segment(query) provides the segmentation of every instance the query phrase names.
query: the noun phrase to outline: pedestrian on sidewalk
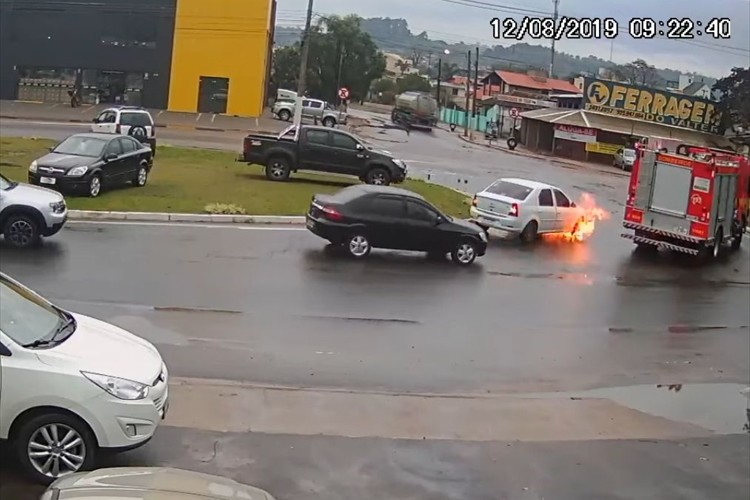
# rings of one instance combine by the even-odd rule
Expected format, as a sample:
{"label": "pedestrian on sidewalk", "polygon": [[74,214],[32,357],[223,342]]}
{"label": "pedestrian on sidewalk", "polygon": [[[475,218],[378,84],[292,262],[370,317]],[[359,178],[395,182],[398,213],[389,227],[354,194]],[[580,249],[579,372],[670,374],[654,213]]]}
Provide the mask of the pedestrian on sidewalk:
{"label": "pedestrian on sidewalk", "polygon": [[78,89],[76,88],[72,88],[74,89],[68,91],[68,95],[70,96],[70,104],[72,108],[76,108],[76,107],[80,106],[80,100],[78,94]]}

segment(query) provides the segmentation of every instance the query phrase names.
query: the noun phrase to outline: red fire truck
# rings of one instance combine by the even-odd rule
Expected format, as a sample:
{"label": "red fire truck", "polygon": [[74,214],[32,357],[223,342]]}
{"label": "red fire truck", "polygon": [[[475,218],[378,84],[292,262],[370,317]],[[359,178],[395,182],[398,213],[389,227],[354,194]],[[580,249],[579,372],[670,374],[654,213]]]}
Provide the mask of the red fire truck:
{"label": "red fire truck", "polygon": [[674,153],[651,150],[645,141],[637,146],[637,157],[631,173],[623,226],[634,231],[621,235],[634,241],[639,248],[654,250],[660,248],[700,256],[717,257],[726,243],[734,250],[739,250],[750,215],[750,162],[747,157],[727,151],[679,144]]}

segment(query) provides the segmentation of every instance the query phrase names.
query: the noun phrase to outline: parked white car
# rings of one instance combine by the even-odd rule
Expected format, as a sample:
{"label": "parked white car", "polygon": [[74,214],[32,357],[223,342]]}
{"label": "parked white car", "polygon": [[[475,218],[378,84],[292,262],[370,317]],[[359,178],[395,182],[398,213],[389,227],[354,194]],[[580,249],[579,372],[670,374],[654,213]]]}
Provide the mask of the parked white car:
{"label": "parked white car", "polygon": [[93,121],[90,132],[124,135],[130,136],[142,143],[150,146],[152,150],[153,156],[156,156],[156,125],[149,111],[143,108],[134,106],[123,106],[119,107],[114,107],[103,110]]}
{"label": "parked white car", "polygon": [[48,484],[57,478],[94,467],[98,449],[121,451],[136,448],[148,442],[164,417],[168,407],[168,372],[160,354],[152,344],[110,324],[61,309],[9,277],[0,272],[0,439],[10,441],[23,468],[37,482]]}
{"label": "parked white car", "polygon": [[473,221],[486,229],[493,228],[520,238],[526,242],[535,241],[540,234],[563,233],[576,233],[578,224],[583,222],[583,211],[559,188],[549,184],[530,180],[515,178],[504,178],[496,181],[474,196],[470,211]]}

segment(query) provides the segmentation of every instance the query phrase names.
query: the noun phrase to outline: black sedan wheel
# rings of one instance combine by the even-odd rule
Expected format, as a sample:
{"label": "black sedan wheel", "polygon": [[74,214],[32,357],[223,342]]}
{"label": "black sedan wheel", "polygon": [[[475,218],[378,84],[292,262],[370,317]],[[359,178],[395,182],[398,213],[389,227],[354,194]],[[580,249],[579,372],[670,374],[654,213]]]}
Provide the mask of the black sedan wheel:
{"label": "black sedan wheel", "polygon": [[476,244],[473,242],[468,240],[464,240],[459,242],[451,253],[452,260],[457,264],[464,266],[468,266],[474,262],[477,256]]}
{"label": "black sedan wheel", "polygon": [[345,241],[345,248],[349,255],[357,259],[361,259],[367,257],[371,251],[371,246],[367,237],[362,234],[353,234]]}
{"label": "black sedan wheel", "polygon": [[30,216],[23,214],[11,215],[6,221],[3,229],[3,233],[7,242],[14,247],[19,248],[27,248],[37,243],[40,238],[39,229],[35,220]]}
{"label": "black sedan wheel", "polygon": [[101,192],[102,185],[101,181],[101,177],[98,175],[93,175],[89,181],[88,189],[88,193],[90,197],[94,198],[99,196]]}
{"label": "black sedan wheel", "polygon": [[138,170],[135,178],[133,184],[137,187],[142,187],[146,185],[148,178],[148,170],[145,166],[141,165]]}
{"label": "black sedan wheel", "polygon": [[388,171],[380,167],[371,169],[366,175],[365,180],[366,184],[388,186],[391,181],[391,177]]}

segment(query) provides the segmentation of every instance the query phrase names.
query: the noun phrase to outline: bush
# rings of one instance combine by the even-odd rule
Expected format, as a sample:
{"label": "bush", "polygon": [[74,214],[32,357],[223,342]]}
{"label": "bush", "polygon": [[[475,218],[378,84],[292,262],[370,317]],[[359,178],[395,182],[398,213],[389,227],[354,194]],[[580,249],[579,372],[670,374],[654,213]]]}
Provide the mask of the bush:
{"label": "bush", "polygon": [[216,203],[212,203],[204,206],[204,211],[209,214],[237,215],[246,215],[246,210],[242,207],[234,204]]}

